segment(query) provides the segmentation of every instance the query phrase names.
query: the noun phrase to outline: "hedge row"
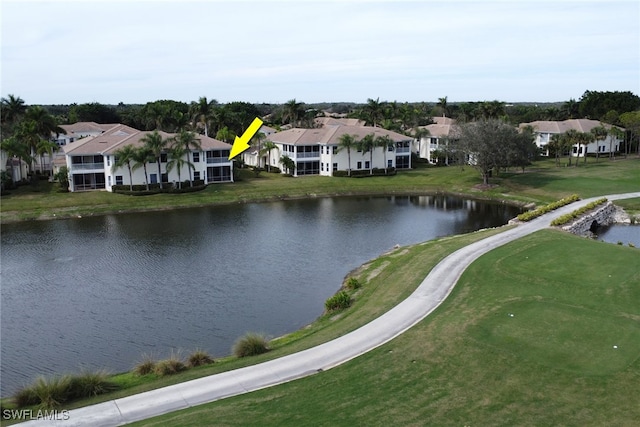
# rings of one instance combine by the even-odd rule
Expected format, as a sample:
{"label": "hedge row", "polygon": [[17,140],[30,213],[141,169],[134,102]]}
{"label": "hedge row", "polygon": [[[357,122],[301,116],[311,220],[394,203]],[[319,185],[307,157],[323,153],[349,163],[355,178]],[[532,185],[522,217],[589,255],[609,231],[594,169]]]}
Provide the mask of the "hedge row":
{"label": "hedge row", "polygon": [[551,223],[552,226],[560,226],[565,224],[579,217],[586,212],[608,201],[606,198],[602,198],[595,201],[591,202],[586,205],[567,214],[561,216],[553,220]]}
{"label": "hedge row", "polygon": [[573,202],[580,200],[579,196],[576,194],[572,195],[536,209],[534,210],[525,212],[517,216],[518,220],[525,222],[532,220],[546,213],[550,212]]}
{"label": "hedge row", "polygon": [[347,177],[358,178],[370,176],[388,176],[396,174],[396,169],[392,167],[386,169],[382,168],[373,168],[372,173],[369,169],[363,170],[352,170],[350,177],[348,171],[344,170],[340,170],[334,171],[332,175],[335,177]]}
{"label": "hedge row", "polygon": [[173,183],[163,183],[163,187],[161,190],[158,183],[149,185],[149,190],[146,189],[146,185],[133,185],[133,192],[129,185],[113,185],[111,190],[115,193],[131,195],[147,195],[163,193],[188,193],[203,190],[206,186],[203,180],[195,180],[192,188],[188,180],[182,183],[182,188],[174,187]]}

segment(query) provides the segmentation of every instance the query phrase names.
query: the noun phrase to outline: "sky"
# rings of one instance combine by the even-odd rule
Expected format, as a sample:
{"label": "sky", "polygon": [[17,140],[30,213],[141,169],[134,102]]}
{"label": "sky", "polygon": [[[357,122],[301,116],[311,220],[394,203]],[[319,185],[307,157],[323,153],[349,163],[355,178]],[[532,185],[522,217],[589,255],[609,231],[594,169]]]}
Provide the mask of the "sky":
{"label": "sky", "polygon": [[559,102],[580,98],[585,91],[630,91],[640,95],[640,0],[472,1],[268,1],[64,1],[0,0],[1,30],[0,92],[4,98],[10,94],[21,97],[28,104],[64,104],[98,102],[104,104],[145,103],[163,99],[190,102],[204,96],[222,102],[283,103],[294,98],[299,102],[366,102],[367,98],[403,102],[435,102],[446,95],[448,101]]}

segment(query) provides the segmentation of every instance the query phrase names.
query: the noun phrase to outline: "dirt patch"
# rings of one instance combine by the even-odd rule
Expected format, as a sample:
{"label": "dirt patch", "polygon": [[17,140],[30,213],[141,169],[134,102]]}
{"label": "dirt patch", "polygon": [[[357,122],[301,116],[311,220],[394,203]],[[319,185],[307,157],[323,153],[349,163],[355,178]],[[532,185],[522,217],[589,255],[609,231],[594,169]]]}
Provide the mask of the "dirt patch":
{"label": "dirt patch", "polygon": [[382,263],[382,264],[372,271],[371,271],[367,277],[367,281],[370,281],[381,273],[390,263],[389,261],[386,261]]}

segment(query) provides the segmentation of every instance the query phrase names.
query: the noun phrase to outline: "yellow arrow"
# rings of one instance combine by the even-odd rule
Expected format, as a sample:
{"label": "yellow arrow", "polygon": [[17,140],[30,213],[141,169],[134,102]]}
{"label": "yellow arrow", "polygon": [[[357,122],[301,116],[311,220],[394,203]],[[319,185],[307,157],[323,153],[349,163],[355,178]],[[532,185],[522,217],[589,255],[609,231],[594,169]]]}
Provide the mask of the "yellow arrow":
{"label": "yellow arrow", "polygon": [[249,142],[251,139],[261,127],[264,122],[260,119],[256,117],[246,130],[241,137],[236,136],[229,156],[229,161],[235,157],[250,148]]}

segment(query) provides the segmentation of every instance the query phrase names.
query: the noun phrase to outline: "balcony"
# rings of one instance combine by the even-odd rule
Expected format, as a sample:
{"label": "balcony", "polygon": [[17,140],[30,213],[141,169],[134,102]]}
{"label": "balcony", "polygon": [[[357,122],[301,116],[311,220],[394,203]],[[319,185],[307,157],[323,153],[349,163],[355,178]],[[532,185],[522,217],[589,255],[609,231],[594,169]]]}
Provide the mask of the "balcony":
{"label": "balcony", "polygon": [[104,163],[78,163],[76,164],[72,164],[71,166],[71,170],[73,171],[86,170],[104,170]]}
{"label": "balcony", "polygon": [[224,157],[209,157],[206,159],[206,163],[209,164],[229,163],[229,162],[228,158]]}
{"label": "balcony", "polygon": [[304,158],[319,158],[320,156],[320,152],[318,151],[316,152],[301,152],[294,154],[295,158],[299,159]]}

